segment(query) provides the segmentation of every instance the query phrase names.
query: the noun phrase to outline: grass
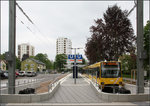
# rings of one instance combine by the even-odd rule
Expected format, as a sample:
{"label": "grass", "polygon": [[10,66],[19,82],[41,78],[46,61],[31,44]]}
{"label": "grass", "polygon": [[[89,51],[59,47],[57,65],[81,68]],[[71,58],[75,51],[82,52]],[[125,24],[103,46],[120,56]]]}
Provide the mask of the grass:
{"label": "grass", "polygon": [[123,74],[123,78],[131,78],[131,75],[127,74]]}

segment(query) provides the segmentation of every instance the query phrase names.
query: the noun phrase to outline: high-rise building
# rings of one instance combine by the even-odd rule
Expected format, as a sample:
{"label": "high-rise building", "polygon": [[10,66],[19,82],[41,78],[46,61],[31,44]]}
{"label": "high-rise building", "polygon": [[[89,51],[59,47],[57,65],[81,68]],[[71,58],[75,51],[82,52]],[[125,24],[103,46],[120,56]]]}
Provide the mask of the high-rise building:
{"label": "high-rise building", "polygon": [[34,56],[35,49],[32,45],[25,43],[18,45],[18,57],[21,61],[24,54],[28,54],[30,56]]}
{"label": "high-rise building", "polygon": [[56,54],[67,54],[65,55],[70,54],[73,52],[71,52],[72,44],[71,40],[67,38],[66,38],[61,37],[57,39],[56,44]]}

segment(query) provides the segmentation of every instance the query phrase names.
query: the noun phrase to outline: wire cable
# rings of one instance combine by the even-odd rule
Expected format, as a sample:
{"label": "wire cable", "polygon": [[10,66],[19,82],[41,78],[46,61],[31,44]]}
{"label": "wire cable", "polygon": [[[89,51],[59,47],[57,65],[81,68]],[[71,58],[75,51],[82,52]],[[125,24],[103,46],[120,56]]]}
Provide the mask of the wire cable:
{"label": "wire cable", "polygon": [[[16,3],[16,4],[19,9],[23,14],[24,16],[25,14],[25,16],[28,20],[35,28],[40,34],[42,39],[46,40],[49,40],[47,41],[51,42],[48,37],[43,34],[37,26],[31,19],[30,17],[29,19],[29,17],[24,11],[21,7],[21,5],[20,7],[18,3]],[[30,28],[26,26],[28,30],[30,30],[32,32],[31,28]],[[46,38],[46,39],[43,38],[43,36]],[[25,24],[23,22],[20,23]],[[47,42],[46,41],[46,43],[47,43]],[[48,43],[48,45],[49,45],[49,44]]]}
{"label": "wire cable", "polygon": [[[24,23],[23,21],[16,16],[18,20],[20,21],[21,24],[23,24],[32,33],[35,39],[38,40],[38,42],[41,42],[41,41],[45,43],[45,39],[43,39],[43,36],[42,39],[39,36],[36,36],[36,34],[31,30],[31,28]],[[47,42],[46,43],[47,43]],[[49,44],[48,44],[49,45]],[[48,46],[49,47],[49,46]]]}
{"label": "wire cable", "polygon": [[26,17],[33,25],[34,23],[33,22],[23,10],[18,4],[16,1],[17,8],[18,7],[20,10]]}

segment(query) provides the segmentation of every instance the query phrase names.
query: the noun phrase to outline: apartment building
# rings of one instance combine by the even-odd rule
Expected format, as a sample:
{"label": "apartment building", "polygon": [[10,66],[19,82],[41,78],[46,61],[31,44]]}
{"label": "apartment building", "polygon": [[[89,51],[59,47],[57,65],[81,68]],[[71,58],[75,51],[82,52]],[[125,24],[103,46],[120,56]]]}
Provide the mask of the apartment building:
{"label": "apartment building", "polygon": [[23,43],[23,44],[18,45],[18,57],[21,61],[24,54],[28,54],[30,56],[34,56],[35,48],[31,45],[27,43]]}
{"label": "apartment building", "polygon": [[56,54],[67,54],[65,55],[70,54],[73,52],[71,52],[72,44],[71,40],[67,38],[66,38],[61,37],[57,39],[56,44]]}

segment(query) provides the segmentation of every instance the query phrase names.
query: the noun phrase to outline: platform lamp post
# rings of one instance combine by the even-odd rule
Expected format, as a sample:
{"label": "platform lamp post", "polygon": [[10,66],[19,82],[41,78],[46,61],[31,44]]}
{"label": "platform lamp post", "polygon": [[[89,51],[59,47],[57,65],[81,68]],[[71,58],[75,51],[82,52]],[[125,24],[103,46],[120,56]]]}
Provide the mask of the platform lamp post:
{"label": "platform lamp post", "polygon": [[74,71],[75,75],[74,73],[75,77],[74,80],[74,84],[76,84],[76,50],[78,49],[78,50],[83,48],[70,48],[73,49],[74,49]]}

